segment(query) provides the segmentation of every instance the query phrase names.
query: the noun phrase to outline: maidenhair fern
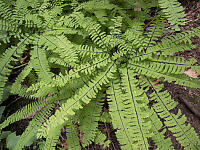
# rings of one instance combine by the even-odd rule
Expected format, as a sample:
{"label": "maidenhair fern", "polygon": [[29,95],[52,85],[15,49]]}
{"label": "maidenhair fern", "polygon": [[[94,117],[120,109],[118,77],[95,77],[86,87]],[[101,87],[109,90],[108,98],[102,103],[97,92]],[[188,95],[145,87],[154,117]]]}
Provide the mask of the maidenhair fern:
{"label": "maidenhair fern", "polygon": [[[166,81],[192,88],[199,88],[199,79],[192,79],[183,73],[189,68],[200,72],[200,67],[195,59],[186,60],[182,57],[172,55],[177,52],[187,50],[195,47],[191,41],[191,37],[200,36],[200,27],[180,32],[180,26],[184,25],[185,15],[183,8],[177,0],[160,0],[156,1],[144,0],[137,0],[133,1],[127,0],[58,0],[54,1],[48,0],[9,0],[0,0],[0,42],[1,46],[0,65],[0,104],[4,101],[5,90],[11,87],[9,93],[32,99],[34,101],[8,117],[0,126],[0,130],[14,122],[32,116],[33,118],[15,146],[16,150],[22,149],[30,138],[45,139],[42,149],[55,149],[59,139],[61,131],[66,130],[66,141],[70,150],[77,150],[88,146],[92,143],[109,146],[110,140],[98,128],[98,122],[105,122],[109,120],[116,132],[116,136],[121,148],[125,150],[146,150],[150,148],[149,141],[152,139],[158,149],[174,149],[171,139],[165,137],[166,130],[170,131],[176,140],[186,149],[199,150],[199,137],[188,122],[186,126],[186,118],[179,109],[177,114],[171,113],[177,104],[171,97],[168,91],[164,90],[162,81]],[[16,66],[21,72],[12,84],[8,79],[12,71]],[[26,63],[20,61],[25,54],[30,56]],[[101,111],[107,104],[109,114]],[[103,119],[102,114],[107,114],[107,119]],[[166,28],[167,21],[171,26]],[[27,81],[27,86],[22,82]],[[151,94],[146,95],[149,90]]]}
{"label": "maidenhair fern", "polygon": [[182,6],[180,6],[180,3],[176,0],[159,0],[159,4],[161,8],[164,8],[163,11],[166,15],[167,16],[169,21],[172,26],[173,24],[173,27],[171,27],[177,31],[179,31],[180,30],[179,25],[184,25],[184,21],[186,21],[186,19],[184,17],[186,16],[184,12],[184,10]]}

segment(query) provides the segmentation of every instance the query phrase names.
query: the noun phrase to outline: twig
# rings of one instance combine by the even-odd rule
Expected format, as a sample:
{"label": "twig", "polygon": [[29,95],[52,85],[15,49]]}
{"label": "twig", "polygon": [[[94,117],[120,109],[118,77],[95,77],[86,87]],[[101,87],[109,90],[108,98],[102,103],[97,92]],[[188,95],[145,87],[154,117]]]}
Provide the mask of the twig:
{"label": "twig", "polygon": [[200,113],[193,105],[193,104],[183,97],[181,97],[182,101],[189,109],[190,110],[198,117],[200,118]]}

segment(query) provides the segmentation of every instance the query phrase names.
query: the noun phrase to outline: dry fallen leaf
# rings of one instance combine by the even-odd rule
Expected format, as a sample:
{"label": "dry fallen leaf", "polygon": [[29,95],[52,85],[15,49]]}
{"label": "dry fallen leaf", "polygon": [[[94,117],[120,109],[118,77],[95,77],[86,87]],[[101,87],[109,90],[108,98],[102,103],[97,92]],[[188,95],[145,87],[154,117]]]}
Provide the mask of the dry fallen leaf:
{"label": "dry fallen leaf", "polygon": [[20,63],[23,64],[25,61],[27,57],[26,55],[25,57],[24,57],[20,59]]}
{"label": "dry fallen leaf", "polygon": [[189,69],[184,72],[184,73],[190,77],[193,78],[198,78],[199,75],[195,72],[197,71],[192,71],[192,69]]}
{"label": "dry fallen leaf", "polygon": [[134,8],[134,11],[141,11],[143,9],[139,8]]}
{"label": "dry fallen leaf", "polygon": [[68,146],[66,142],[60,142],[59,140],[59,144],[66,150],[68,150]]}

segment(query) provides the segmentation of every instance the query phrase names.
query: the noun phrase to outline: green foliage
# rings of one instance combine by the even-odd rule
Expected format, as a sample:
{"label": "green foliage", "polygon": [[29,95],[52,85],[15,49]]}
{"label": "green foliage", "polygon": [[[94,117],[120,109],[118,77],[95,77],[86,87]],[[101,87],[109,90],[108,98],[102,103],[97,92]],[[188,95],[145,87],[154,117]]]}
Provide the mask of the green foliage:
{"label": "green foliage", "polygon": [[[92,141],[94,141],[96,134],[98,125],[98,121],[100,120],[101,107],[102,108],[100,104],[100,100],[97,96],[97,99],[93,100],[80,111],[80,117],[79,115],[80,125],[80,129],[83,133],[83,146],[85,146],[91,144]],[[90,127],[88,127],[88,124],[90,124]]]}
{"label": "green foliage", "polygon": [[76,126],[70,122],[71,123],[67,125],[66,130],[67,139],[68,149],[74,150],[81,149],[80,142],[79,144],[78,132]]}
{"label": "green foliage", "polygon": [[[11,131],[3,131],[0,136],[0,140],[5,139],[6,139],[6,147],[10,150],[14,150],[15,148],[17,143],[19,143],[20,136],[17,136],[15,132],[12,133]],[[24,146],[30,147],[28,146],[32,145],[35,140],[35,137],[31,137],[33,138],[26,140],[26,142]]]}
{"label": "green foliage", "polygon": [[[199,149],[199,138],[188,122],[186,126],[186,118],[179,109],[177,114],[171,113],[177,104],[159,81],[165,81],[193,88],[199,88],[199,80],[190,78],[183,73],[189,68],[200,71],[200,67],[195,59],[186,60],[182,57],[172,56],[177,52],[191,49],[195,47],[191,41],[191,37],[200,36],[200,27],[194,28],[181,32],[175,32],[180,30],[179,26],[184,25],[184,14],[183,9],[177,0],[161,0],[157,1],[143,0],[130,1],[126,0],[84,0],[59,0],[55,1],[45,0],[18,0],[12,1],[0,0],[0,41],[1,45],[0,60],[0,103],[7,99],[6,93],[18,95],[22,97],[34,99],[32,102],[8,117],[5,121],[0,124],[0,131],[10,124],[25,118],[33,117],[28,126],[12,149],[18,150],[22,149],[33,139],[45,139],[40,145],[39,149],[56,149],[62,130],[66,131],[67,142],[69,149],[76,150],[89,146],[93,142],[107,147],[110,143],[109,139],[98,129],[98,122],[112,123],[118,141],[123,150],[149,149],[149,143],[152,139],[158,149],[173,149],[171,137],[166,138],[165,133],[169,130],[177,141],[186,149]],[[9,76],[16,67],[20,72],[13,83],[9,80]],[[28,58],[26,63],[21,60],[25,54]],[[166,26],[167,21],[172,25],[169,30]],[[102,112],[106,104],[109,112]],[[154,9],[154,15],[150,17],[150,15]],[[149,96],[146,92],[152,91]],[[149,21],[148,26],[144,23]]]}
{"label": "green foliage", "polygon": [[110,143],[111,142],[107,140],[106,142],[106,137],[101,131],[97,130],[96,136],[94,140],[95,143],[101,145],[105,146],[103,147],[108,147]]}
{"label": "green foliage", "polygon": [[168,18],[169,23],[174,26],[172,28],[176,30],[176,31],[180,31],[179,25],[184,25],[184,21],[186,21],[185,16],[184,10],[182,6],[180,6],[180,3],[178,1],[174,0],[159,0],[159,4],[161,8],[164,8],[163,11],[166,15]]}
{"label": "green foliage", "polygon": [[15,146],[19,139],[19,136],[16,136],[16,133],[12,133],[9,135],[8,136],[6,140],[7,146],[8,149],[13,150]]}

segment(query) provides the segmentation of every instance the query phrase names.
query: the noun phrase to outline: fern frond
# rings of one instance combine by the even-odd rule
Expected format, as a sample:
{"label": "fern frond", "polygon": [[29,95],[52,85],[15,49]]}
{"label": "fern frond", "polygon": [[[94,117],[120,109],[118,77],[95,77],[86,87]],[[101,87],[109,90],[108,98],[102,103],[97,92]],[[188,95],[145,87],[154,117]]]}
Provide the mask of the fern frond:
{"label": "fern frond", "polygon": [[191,37],[198,36],[200,37],[200,28],[199,27],[189,30],[184,31],[180,33],[178,33],[174,35],[168,36],[164,38],[161,40],[163,45],[168,45],[169,48],[170,46],[170,44],[181,44],[185,43],[185,44],[187,43],[191,45],[192,45]]}
{"label": "fern frond", "polygon": [[50,68],[48,64],[48,62],[46,56],[45,49],[39,45],[39,37],[36,42],[36,45],[35,45],[33,50],[31,52],[32,58],[31,56],[30,64],[35,70],[37,73],[39,77],[39,79],[46,79],[43,81],[47,83],[51,82],[53,74],[50,72]]}
{"label": "fern frond", "polygon": [[104,58],[109,56],[108,53],[104,52],[103,49],[98,49],[98,48],[87,45],[78,45],[76,49],[76,50],[79,54],[79,57],[80,55],[82,59],[85,59],[85,61],[88,61],[89,59],[94,60],[92,59],[98,57],[100,58]]}
{"label": "fern frond", "polygon": [[128,28],[124,34],[126,39],[138,47],[140,47],[146,44],[147,43],[147,39],[141,35],[143,35],[143,27],[141,27],[145,24],[143,22],[138,19],[134,19],[134,24],[133,22],[130,26],[130,28]]}
{"label": "fern frond", "polygon": [[111,117],[109,112],[103,112],[100,117],[99,121],[102,122],[107,123],[111,123]]}
{"label": "fern frond", "polygon": [[149,42],[148,43],[145,47],[145,49],[148,49],[149,45],[155,43],[156,40],[159,40],[160,37],[165,34],[173,31],[174,30],[170,31],[170,29],[166,29],[166,22],[163,17],[161,13],[156,10],[155,15],[156,15],[153,19],[152,17],[152,21],[150,23],[149,27],[147,27],[147,32],[145,33],[148,38],[149,38]]}
{"label": "fern frond", "polygon": [[[51,35],[59,35],[57,36],[64,34],[69,34],[74,35],[76,34],[83,35],[81,30],[76,29],[72,28],[66,27],[65,26],[61,24],[62,25],[58,24],[55,24],[53,28],[54,29],[45,30],[45,34],[42,36]],[[63,21],[64,18],[60,18],[60,20],[58,20],[59,23]]]}
{"label": "fern frond", "polygon": [[[80,115],[80,129],[83,133],[83,145],[84,147],[90,144],[91,144],[92,140],[93,142],[95,138],[97,132],[98,122],[100,118],[100,114],[102,107],[100,104],[101,101],[102,103],[101,97],[102,99],[102,94],[100,97],[101,91],[99,95],[96,100],[93,100],[82,109],[81,109],[79,113]],[[90,128],[87,127],[90,126]]]}
{"label": "fern frond", "polygon": [[[34,21],[38,27],[39,24],[39,28],[41,25],[41,27],[45,27],[45,26],[51,29],[51,27],[52,29],[57,22],[57,19],[53,19],[56,18],[58,16],[60,16],[62,12],[63,8],[62,7],[64,6],[54,5],[56,6],[52,6],[51,8],[46,7],[49,9],[43,9],[45,10],[41,11],[40,15],[38,18],[34,19]],[[39,20],[39,17],[45,18],[44,19],[44,21],[43,22]],[[48,2],[47,3],[49,6]],[[51,3],[50,1],[49,3]]]}
{"label": "fern frond", "polygon": [[87,64],[78,66],[77,69],[73,70],[70,70],[68,74],[67,72],[67,75],[63,76],[64,75],[57,76],[56,79],[52,80],[55,81],[50,85],[53,86],[59,86],[61,87],[66,85],[67,83],[76,78],[79,78],[80,77],[80,73],[85,73],[83,74],[89,75],[95,72],[93,71],[98,68],[101,68],[103,66],[107,66],[110,62],[111,64],[111,61],[109,57],[105,57],[107,58],[95,59],[92,64]]}
{"label": "fern frond", "polygon": [[20,110],[19,110],[13,114],[8,117],[4,122],[0,124],[0,130],[1,130],[10,124],[20,120],[28,117],[35,113],[35,114],[42,109],[45,105],[44,101],[37,101],[32,103],[31,103],[25,106]]}
{"label": "fern frond", "polygon": [[161,40],[161,43],[157,43],[156,45],[149,45],[144,54],[144,52],[140,53],[137,55],[133,57],[133,59],[139,61],[139,60],[143,60],[149,58],[151,59],[153,53],[155,56],[157,53],[161,53],[163,55],[169,55],[176,52],[187,50],[197,47],[193,45],[190,38],[195,36],[195,35],[200,37],[200,28],[198,28],[198,27],[191,30],[187,30],[181,33],[177,33],[176,35],[172,35],[165,38]]}
{"label": "fern frond", "polygon": [[[33,98],[38,98],[45,97],[50,94],[59,94],[57,95],[61,98],[59,99],[64,99],[68,98],[73,94],[75,90],[82,87],[84,83],[88,81],[88,78],[84,77],[86,76],[81,76],[83,77],[73,79],[68,82],[65,84],[63,84],[63,80],[59,80],[60,84],[57,82],[56,84],[52,84],[55,80],[52,81],[52,83],[46,84],[46,83],[41,81],[36,84],[31,85],[27,90],[26,92],[34,91],[36,93],[34,93],[30,96]],[[65,77],[64,75],[63,78]],[[56,85],[57,84],[59,85]],[[69,92],[66,92],[67,91]]]}
{"label": "fern frond", "polygon": [[66,62],[58,56],[52,55],[48,58],[49,63],[51,63],[53,65],[58,65],[64,67],[65,65],[65,67],[69,65],[67,64],[66,63]]}
{"label": "fern frond", "polygon": [[30,37],[29,36],[25,37],[23,38],[25,39],[21,39],[19,43],[18,42],[17,46],[14,46],[10,48],[2,55],[0,59],[1,59],[0,66],[0,104],[1,102],[3,93],[3,89],[5,85],[8,78],[7,75],[9,75],[11,71],[11,67],[12,68],[14,67],[10,65],[11,60],[12,61],[17,61],[16,57],[19,58],[22,53],[26,50],[26,46],[24,45],[26,42],[26,40]]}
{"label": "fern frond", "polygon": [[112,4],[109,2],[109,0],[98,1],[92,0],[91,1],[83,3],[78,7],[75,9],[77,11],[81,9],[83,9],[89,12],[93,12],[95,8],[95,10],[103,10],[105,10],[103,9],[110,10],[112,9],[116,6]]}
{"label": "fern frond", "polygon": [[30,72],[31,72],[32,68],[31,66],[27,65],[22,71],[13,84],[12,83],[11,93],[16,94],[19,92],[22,87],[21,82],[27,77]]}
{"label": "fern frond", "polygon": [[81,150],[81,147],[79,141],[77,128],[71,121],[68,125],[67,123],[66,130],[66,134],[67,138],[66,142],[67,140],[68,149],[73,150]]}
{"label": "fern frond", "polygon": [[121,31],[122,23],[123,18],[120,16],[115,17],[114,19],[110,19],[113,21],[113,26],[111,26],[109,27],[111,36],[117,36],[117,37],[121,35]]}
{"label": "fern frond", "polygon": [[[152,113],[149,117],[149,118],[151,122],[151,132],[153,133],[152,137],[151,137],[156,146],[160,148],[159,149],[163,150],[170,149],[168,150],[173,150],[174,148],[172,144],[172,140],[168,137],[165,136],[166,131],[166,127],[162,122],[162,120],[158,114],[155,110],[154,108],[152,112]],[[149,103],[151,103],[150,99],[148,94],[147,94],[151,88],[150,87],[149,83],[147,82],[146,77],[140,76],[139,85],[141,89],[143,89],[148,97],[149,101]]]}
{"label": "fern frond", "polygon": [[101,131],[97,130],[96,136],[94,140],[95,143],[101,145],[105,146],[103,147],[108,147],[110,143],[110,141],[109,140],[105,141],[106,139],[106,137]]}
{"label": "fern frond", "polygon": [[108,47],[108,45],[106,41],[107,40],[105,32],[101,32],[100,30],[101,26],[97,24],[93,23],[91,23],[91,20],[87,20],[89,21],[85,21],[89,24],[86,24],[83,26],[84,28],[87,27],[86,30],[88,32],[89,32],[90,37],[94,43],[96,43],[99,47],[104,48]]}
{"label": "fern frond", "polygon": [[165,13],[165,14],[168,19],[169,23],[173,26],[172,28],[176,31],[180,31],[179,25],[184,25],[184,23],[183,22],[187,20],[183,17],[187,16],[185,15],[183,7],[182,7],[178,1],[174,0],[159,0],[158,3],[159,1],[159,6],[164,9],[161,10]]}
{"label": "fern frond", "polygon": [[87,32],[93,42],[99,46],[100,48],[107,49],[109,46],[109,39],[107,37],[106,33],[101,31],[101,25],[96,22],[92,19],[88,17],[83,17],[85,16],[81,13],[74,13],[74,18],[78,24],[80,26]]}
{"label": "fern frond", "polygon": [[[83,103],[88,104],[92,98],[94,98],[96,96],[96,92],[100,90],[102,85],[108,82],[109,82],[108,78],[112,78],[113,72],[115,72],[115,68],[114,63],[107,68],[106,72],[103,72],[98,75],[98,76],[86,85],[83,86],[74,97],[67,100],[66,103],[63,104],[61,111],[57,111],[57,112],[59,115],[62,111],[63,113],[63,115],[59,116],[61,117],[59,118],[67,116],[65,114],[71,115],[69,114],[72,114],[73,116],[74,112],[73,109],[78,109],[82,108],[81,104]],[[50,121],[49,124],[51,122],[51,118],[50,117]],[[56,114],[55,114],[56,116],[58,115]],[[52,117],[52,118],[56,119],[53,117]]]}
{"label": "fern frond", "polygon": [[188,50],[192,48],[195,48],[195,46],[188,44],[176,44],[170,43],[172,44],[166,44],[166,46],[163,42],[162,44],[159,43],[154,46],[149,46],[147,50],[147,53],[142,53],[144,52],[137,54],[139,55],[133,56],[132,60],[135,61],[139,61],[147,59],[152,59],[152,56],[155,55],[161,55],[159,54],[165,55],[169,55],[174,53],[180,51]]}
{"label": "fern frond", "polygon": [[8,6],[5,2],[1,1],[0,2],[0,14],[1,18],[2,18],[7,21],[12,21],[10,22],[14,21],[14,18],[12,18],[13,11],[12,13],[12,8]]}
{"label": "fern frond", "polygon": [[[78,20],[79,19],[76,19],[77,16],[73,14],[70,15],[61,17],[63,18],[61,18],[61,22],[60,25],[62,23],[64,27],[72,28],[76,29],[81,26],[79,25]],[[80,13],[78,16],[80,17]],[[82,15],[81,16],[82,18]]]}
{"label": "fern frond", "polygon": [[47,121],[48,116],[53,109],[54,105],[51,104],[51,105],[46,106],[44,109],[40,110],[30,122],[28,126],[21,136],[20,137],[20,138],[17,143],[14,149],[15,150],[21,150],[30,139],[36,136],[37,133],[39,128],[40,128],[45,121],[46,119]]}
{"label": "fern frond", "polygon": [[125,127],[125,122],[126,124],[124,117],[122,113],[123,108],[121,108],[123,102],[122,99],[122,93],[120,88],[118,84],[119,83],[113,83],[112,81],[110,88],[109,88],[107,93],[111,96],[107,97],[109,98],[109,101],[111,101],[109,105],[111,117],[112,119],[112,123],[114,128],[118,128],[119,129],[116,134],[121,145],[125,145],[126,144],[127,149],[129,149],[133,150],[133,143],[131,137],[132,137],[127,127]]}
{"label": "fern frond", "polygon": [[122,72],[123,73],[122,80],[123,87],[126,89],[125,93],[122,92],[118,83],[112,82],[108,92],[110,96],[109,98],[111,102],[110,103],[110,111],[112,117],[112,121],[114,128],[119,128],[119,130],[116,134],[119,141],[122,145],[122,149],[132,149],[132,150],[140,148],[141,149],[145,149],[147,150],[149,146],[148,143],[147,138],[151,135],[150,130],[151,127],[150,122],[148,119],[150,113],[148,109],[148,102],[143,100],[147,99],[147,98],[144,94],[143,90],[139,89],[136,80],[134,80],[133,76],[133,72],[127,69],[123,69]]}
{"label": "fern frond", "polygon": [[176,115],[170,112],[177,104],[173,99],[172,101],[170,94],[166,91],[162,91],[163,85],[157,85],[156,82],[152,81],[148,78],[146,76],[146,79],[149,85],[153,90],[153,93],[150,95],[152,100],[157,102],[152,106],[157,114],[162,118],[165,119],[164,124],[170,128],[167,128],[171,131],[176,138],[179,143],[185,147],[185,149],[199,149],[198,143],[199,141],[199,139],[194,130],[189,123],[187,125],[185,124],[186,118],[183,114],[182,116],[180,109]]}
{"label": "fern frond", "polygon": [[[175,81],[176,84],[187,86],[193,88],[198,88],[199,86],[199,81],[194,79],[191,79],[184,74],[179,75],[173,74],[168,73],[168,71],[172,72],[176,72],[176,69],[179,68],[179,69],[182,68],[181,70],[185,67],[177,67],[178,66],[180,65],[175,65],[176,67],[173,67],[171,65],[169,65],[165,68],[171,69],[171,70],[167,70],[167,73],[162,73],[162,71],[166,72],[164,67],[166,66],[166,65],[162,66],[161,64],[161,68],[157,68],[155,71],[155,66],[149,62],[147,61],[138,63],[130,64],[130,68],[138,73],[142,75],[145,75],[149,77],[162,79],[161,78],[165,81],[166,81],[170,82]],[[175,70],[172,70],[173,68]],[[170,66],[172,67],[168,67]]]}
{"label": "fern frond", "polygon": [[[173,56],[173,57],[170,56],[166,57],[162,56],[158,57],[159,56],[155,56],[154,55],[153,60],[149,61],[149,64],[151,64],[151,67],[148,69],[154,69],[154,70],[159,72],[162,73],[179,74],[184,74],[184,71],[188,68],[193,67],[193,65],[196,61],[196,59],[190,59],[190,61],[186,61],[183,57],[177,57]],[[196,66],[196,70],[197,68],[199,66]],[[200,70],[200,65],[199,68]]]}
{"label": "fern frond", "polygon": [[152,131],[154,134],[152,137],[153,140],[158,147],[159,145],[159,149],[162,150],[164,150],[169,149],[167,150],[172,150],[174,149],[172,145],[172,142],[170,138],[165,138],[164,134],[166,131],[166,129],[162,129],[162,131],[158,131],[163,127],[163,125],[159,118],[158,119],[158,114],[157,116],[156,112],[153,112],[151,116],[150,117],[151,122],[152,126]]}
{"label": "fern frond", "polygon": [[59,137],[62,127],[62,125],[58,124],[58,125],[53,127],[52,129],[51,127],[51,132],[49,132],[47,138],[46,136],[46,141],[44,147],[42,147],[42,150],[51,150],[55,149],[56,144],[57,144],[58,139],[59,141]]}
{"label": "fern frond", "polygon": [[13,32],[16,34],[20,34],[21,32],[21,31],[17,25],[5,20],[0,19],[0,29],[1,31],[10,32],[8,31]]}
{"label": "fern frond", "polygon": [[69,117],[75,114],[75,112],[73,111],[83,108],[82,104],[88,104],[91,100],[91,99],[95,97],[97,93],[96,92],[101,89],[101,86],[109,82],[108,78],[112,78],[113,72],[115,72],[115,69],[114,64],[111,64],[106,71],[97,76],[95,79],[88,83],[88,85],[83,86],[75,96],[74,94],[74,97],[69,99],[64,103],[63,104],[61,109],[57,111],[56,111],[55,115],[51,116],[47,122],[44,125],[41,130],[42,134],[46,135],[47,136],[46,143],[46,149],[49,149],[54,147],[57,141],[59,133],[65,122],[69,120]]}
{"label": "fern frond", "polygon": [[44,36],[46,35],[42,36],[42,38],[40,38],[40,42],[39,45],[40,45],[44,44],[47,48],[53,52],[58,54],[62,59],[65,63],[70,65],[73,66],[75,62],[76,62],[78,58],[77,56],[77,52],[75,50],[74,46],[66,37],[62,35],[63,36]]}

